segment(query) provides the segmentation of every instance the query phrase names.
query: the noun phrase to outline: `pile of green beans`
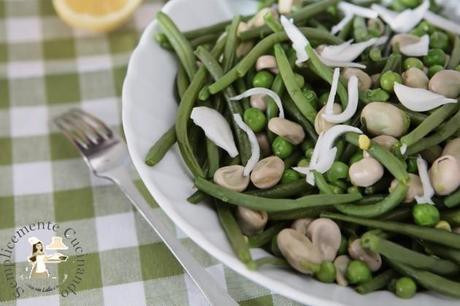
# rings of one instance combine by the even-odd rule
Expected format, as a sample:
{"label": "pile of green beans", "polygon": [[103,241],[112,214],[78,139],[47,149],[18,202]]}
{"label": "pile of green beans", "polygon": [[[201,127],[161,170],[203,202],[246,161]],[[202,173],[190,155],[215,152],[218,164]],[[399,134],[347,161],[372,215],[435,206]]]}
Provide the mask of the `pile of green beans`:
{"label": "pile of green beans", "polygon": [[[460,147],[460,107],[455,103],[446,104],[424,112],[411,111],[400,102],[393,89],[395,82],[430,90],[456,99],[460,93],[460,37],[436,27],[423,20],[405,35],[430,36],[430,44],[427,56],[411,57],[403,54],[399,44],[392,44],[393,36],[398,35],[382,20],[355,16],[334,36],[330,30],[345,17],[339,6],[340,0],[292,1],[294,5],[286,15],[309,41],[305,50],[310,60],[296,65],[297,53],[282,25],[276,0],[260,0],[258,12],[183,33],[164,12],[157,13],[157,18],[161,31],[155,34],[156,42],[178,59],[177,75],[172,89],[177,99],[178,107],[175,123],[146,151],[145,164],[152,167],[159,163],[176,142],[185,165],[191,173],[196,190],[187,200],[193,204],[210,202],[236,256],[251,270],[266,266],[291,267],[304,273],[306,269],[320,282],[352,286],[360,295],[388,289],[401,298],[410,298],[421,288],[460,298]],[[361,129],[362,133],[344,133],[333,141],[337,152],[328,170],[320,172],[309,168],[322,135],[334,125],[322,117],[333,81],[334,68],[321,57],[323,46],[343,44],[348,41],[361,42],[389,35],[388,43],[368,47],[354,62],[366,65],[365,69],[342,68],[334,103],[344,111],[349,104],[348,80],[352,74],[359,78],[359,102],[357,111],[347,122],[339,123]],[[294,229],[309,240],[316,224],[322,222],[339,226],[340,234],[334,229],[324,243],[341,241],[333,261],[322,259],[317,263],[307,262],[308,255],[294,245],[284,241]],[[189,117],[196,106],[210,108],[222,114],[233,136],[238,155],[232,158],[197,126]],[[239,115],[257,138],[261,153],[257,163],[248,176],[243,175],[244,167],[250,165],[252,150],[251,135],[237,123],[233,115]],[[267,88],[280,97],[285,116],[282,120],[276,99],[266,96],[245,98],[238,102],[231,98],[255,87]],[[417,160],[420,156],[426,161],[429,182],[435,193],[431,200],[426,198],[420,177],[425,170],[418,168]],[[402,10],[416,7],[422,0],[394,0],[389,9]],[[250,248],[262,248],[271,253],[269,257],[253,260]],[[304,248],[316,248],[314,254],[323,254],[319,246],[312,242]],[[307,182],[305,168],[313,175],[314,185]],[[416,68],[417,86],[410,83]],[[326,225],[320,230],[327,232]]]}

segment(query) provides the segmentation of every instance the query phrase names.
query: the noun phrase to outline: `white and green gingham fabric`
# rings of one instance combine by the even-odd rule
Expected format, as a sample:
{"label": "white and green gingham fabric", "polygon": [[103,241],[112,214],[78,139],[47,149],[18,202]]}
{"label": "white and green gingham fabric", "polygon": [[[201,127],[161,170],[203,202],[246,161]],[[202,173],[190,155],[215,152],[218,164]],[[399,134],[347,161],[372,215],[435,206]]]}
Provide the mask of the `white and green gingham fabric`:
{"label": "white and green gingham fabric", "polygon": [[[78,153],[58,131],[52,122],[52,117],[77,106],[97,116],[121,132],[121,89],[129,57],[138,40],[141,31],[165,2],[161,0],[146,1],[136,12],[131,22],[117,31],[107,34],[92,34],[68,28],[55,14],[51,0],[0,0],[0,305],[124,305],[208,305],[162,242],[132,208],[116,187],[91,175]],[[17,229],[40,221],[50,221],[66,228],[74,228],[85,254],[85,271],[76,293],[63,298],[57,290],[46,293],[25,289],[19,298],[15,298],[1,252]],[[171,230],[175,231],[186,247],[213,276],[242,305],[293,305],[296,304],[238,275],[208,255],[169,222]],[[30,250],[16,248],[14,256],[16,280],[20,285]],[[58,275],[62,277],[68,263],[61,263]],[[139,186],[147,197],[147,193],[139,181]],[[156,213],[163,215],[160,209],[156,208]],[[151,206],[157,206],[150,197]],[[38,234],[30,233],[26,237]]]}

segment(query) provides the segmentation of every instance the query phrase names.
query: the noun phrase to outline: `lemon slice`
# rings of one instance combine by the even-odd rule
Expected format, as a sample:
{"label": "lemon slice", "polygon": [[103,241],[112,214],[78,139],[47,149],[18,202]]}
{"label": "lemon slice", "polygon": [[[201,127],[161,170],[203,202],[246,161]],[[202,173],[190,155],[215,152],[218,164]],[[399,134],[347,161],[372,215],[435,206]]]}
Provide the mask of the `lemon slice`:
{"label": "lemon slice", "polygon": [[118,27],[127,21],[134,11],[143,0],[53,0],[53,4],[56,11],[60,18],[69,25],[76,28],[80,28],[92,31],[101,32],[105,32],[110,31]]}

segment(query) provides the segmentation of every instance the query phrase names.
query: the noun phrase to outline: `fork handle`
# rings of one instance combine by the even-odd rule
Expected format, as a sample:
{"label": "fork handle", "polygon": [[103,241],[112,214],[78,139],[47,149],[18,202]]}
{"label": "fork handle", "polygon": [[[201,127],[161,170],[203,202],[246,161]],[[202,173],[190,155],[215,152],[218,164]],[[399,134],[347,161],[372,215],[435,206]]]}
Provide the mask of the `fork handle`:
{"label": "fork handle", "polygon": [[140,193],[132,181],[129,173],[125,167],[122,166],[104,173],[104,175],[118,185],[121,190],[140,214],[155,231],[179,262],[190,277],[198,287],[211,305],[224,306],[234,306],[239,305],[230,296],[226,291],[222,289],[207,271],[196,261],[171,232],[157,215],[153,214],[153,210]]}

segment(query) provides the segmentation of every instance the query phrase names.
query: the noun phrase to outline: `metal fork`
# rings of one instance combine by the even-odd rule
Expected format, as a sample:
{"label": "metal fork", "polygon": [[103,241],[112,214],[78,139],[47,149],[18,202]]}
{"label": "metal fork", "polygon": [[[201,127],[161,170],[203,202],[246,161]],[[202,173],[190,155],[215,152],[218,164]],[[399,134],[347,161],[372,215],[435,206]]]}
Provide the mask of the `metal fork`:
{"label": "metal fork", "polygon": [[126,145],[109,127],[96,117],[77,109],[73,109],[54,119],[55,123],[66,137],[76,146],[88,166],[96,176],[110,180],[117,185],[133,205],[160,237],[204,295],[211,305],[226,306],[233,306],[238,305],[216,282],[200,264],[191,256],[177,239],[166,227],[160,218],[154,214],[152,209],[134,185],[129,174],[130,159]]}

